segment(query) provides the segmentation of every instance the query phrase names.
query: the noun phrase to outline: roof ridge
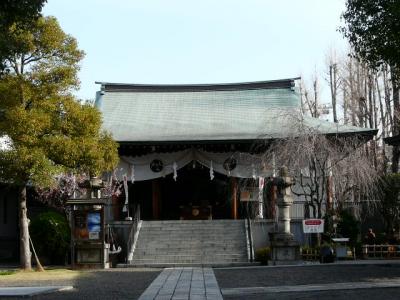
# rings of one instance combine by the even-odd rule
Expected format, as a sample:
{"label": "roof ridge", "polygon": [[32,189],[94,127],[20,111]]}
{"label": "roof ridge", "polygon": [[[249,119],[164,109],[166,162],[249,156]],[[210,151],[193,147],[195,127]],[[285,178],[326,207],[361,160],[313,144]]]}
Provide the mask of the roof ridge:
{"label": "roof ridge", "polygon": [[281,79],[277,80],[248,82],[230,83],[199,84],[129,84],[125,83],[95,82],[97,84],[101,84],[101,90],[106,91],[119,92],[123,91],[158,92],[178,92],[223,91],[241,90],[260,89],[292,89],[295,85],[295,81],[301,78],[297,77],[295,78]]}

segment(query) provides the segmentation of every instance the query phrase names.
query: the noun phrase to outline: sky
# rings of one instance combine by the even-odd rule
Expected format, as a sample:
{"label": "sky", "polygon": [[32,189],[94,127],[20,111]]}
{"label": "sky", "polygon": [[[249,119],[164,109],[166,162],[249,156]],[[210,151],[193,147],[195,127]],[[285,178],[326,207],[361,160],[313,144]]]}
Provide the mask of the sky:
{"label": "sky", "polygon": [[[341,24],[340,16],[345,7],[345,0],[206,0],[68,0],[49,0],[42,11],[45,16],[50,15],[57,17],[63,30],[77,39],[79,46],[86,54],[82,62],[80,74],[81,88],[76,93],[79,98],[85,100],[94,99],[95,93],[100,88],[94,81],[122,83],[165,84],[242,82],[270,80],[302,76],[307,82],[317,73],[324,78],[326,56],[333,48],[339,53],[344,52],[347,46],[337,29]],[[322,87],[322,96],[327,94],[327,87]]]}

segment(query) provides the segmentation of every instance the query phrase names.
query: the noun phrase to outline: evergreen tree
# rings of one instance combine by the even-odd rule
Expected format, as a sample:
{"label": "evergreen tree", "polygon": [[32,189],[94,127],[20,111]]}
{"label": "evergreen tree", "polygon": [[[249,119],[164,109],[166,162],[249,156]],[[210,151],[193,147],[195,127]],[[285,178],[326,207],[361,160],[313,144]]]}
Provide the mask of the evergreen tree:
{"label": "evergreen tree", "polygon": [[8,146],[0,150],[0,180],[19,187],[20,262],[24,269],[31,269],[26,198],[26,187],[29,185],[41,187],[48,187],[55,184],[54,176],[66,172],[84,172],[91,175],[98,175],[101,171],[112,170],[118,159],[116,144],[109,134],[100,130],[101,122],[100,112],[91,105],[79,103],[70,92],[79,85],[77,74],[79,67],[79,63],[85,53],[78,49],[76,40],[63,32],[55,18],[51,17],[40,17],[28,28],[20,28],[14,23],[7,28],[4,39],[0,39],[0,50],[7,47],[13,51],[2,52],[1,62],[7,71],[0,78],[0,136],[8,138]]}
{"label": "evergreen tree", "polygon": [[[400,33],[400,1],[396,0],[347,0],[346,5],[346,10],[343,15],[346,25],[340,29],[354,48],[359,57],[368,62],[372,67],[377,68],[385,63],[389,65],[391,70],[393,91],[394,123],[392,130],[395,135],[400,134]],[[400,147],[393,147],[392,162],[392,172],[397,172],[400,158]]]}

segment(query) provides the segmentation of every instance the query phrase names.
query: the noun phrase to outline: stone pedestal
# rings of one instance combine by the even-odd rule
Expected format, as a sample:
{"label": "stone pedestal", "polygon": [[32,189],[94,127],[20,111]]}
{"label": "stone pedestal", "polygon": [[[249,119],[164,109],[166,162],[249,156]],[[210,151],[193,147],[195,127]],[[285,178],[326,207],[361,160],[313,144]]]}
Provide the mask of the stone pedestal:
{"label": "stone pedestal", "polygon": [[284,234],[283,235],[278,233],[278,234],[273,235],[273,239],[271,242],[271,258],[273,265],[285,265],[296,264],[300,263],[300,247],[298,243],[293,239],[293,236]]}

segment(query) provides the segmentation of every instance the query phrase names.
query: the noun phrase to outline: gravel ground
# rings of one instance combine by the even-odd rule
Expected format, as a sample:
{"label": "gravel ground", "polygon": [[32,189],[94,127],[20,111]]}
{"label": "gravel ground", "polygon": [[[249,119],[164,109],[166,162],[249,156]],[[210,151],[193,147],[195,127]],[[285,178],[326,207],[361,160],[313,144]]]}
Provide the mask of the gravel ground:
{"label": "gravel ground", "polygon": [[70,271],[65,274],[52,274],[52,272],[23,274],[19,274],[0,277],[0,286],[45,286],[49,285],[66,286],[73,286],[74,290],[35,296],[30,299],[89,299],[93,300],[102,299],[138,299],[139,297],[151,282],[157,277],[161,270],[153,269],[110,269],[108,270],[86,271],[78,272]]}
{"label": "gravel ground", "polygon": [[243,300],[241,299],[250,300],[267,300],[271,299],[278,300],[319,300],[317,299],[326,300],[349,300],[347,299],[356,300],[398,300],[400,297],[400,289],[394,289],[388,288],[386,289],[377,289],[357,290],[335,291],[315,292],[293,293],[277,293],[270,295],[263,294],[261,295],[250,295],[235,297],[232,296],[228,297],[224,297],[224,299],[229,300]]}
{"label": "gravel ground", "polygon": [[[380,280],[400,279],[400,264],[390,264],[367,265],[356,264],[352,265],[348,264],[344,265],[323,265],[292,267],[265,267],[242,269],[214,269],[215,273],[220,289],[232,289],[244,287],[261,287],[282,286],[305,285],[345,282],[366,282]],[[248,300],[275,299],[285,300],[294,299],[346,299],[356,300],[375,299],[379,300],[400,299],[400,288],[373,288],[369,289],[362,289],[331,291],[318,291],[296,292],[288,293],[284,292],[278,293],[269,293],[248,295],[234,295],[224,296],[224,299],[244,299]]]}
{"label": "gravel ground", "polygon": [[292,267],[266,267],[242,269],[214,269],[215,274],[220,287],[221,288],[256,287],[267,286],[295,285],[342,282],[357,282],[388,278],[400,278],[400,264],[380,264],[378,265],[323,265]]}
{"label": "gravel ground", "polygon": [[[134,299],[138,299],[143,292],[159,274],[161,270],[157,269],[110,269],[108,270],[84,271],[58,270],[41,273],[22,273],[0,276],[0,286],[21,286],[70,285],[75,286],[73,290],[31,297],[34,299]],[[228,269],[213,269],[220,288],[225,289],[232,289],[244,287],[260,287],[306,285],[343,282],[365,282],[379,280],[391,280],[400,279],[400,264],[392,263],[383,264],[356,264],[277,267],[260,267]],[[314,291],[290,293],[285,292],[265,294],[237,295],[224,296],[224,299],[244,299],[248,300],[265,299],[276,299],[280,300],[299,299],[347,299],[356,300],[375,299],[384,300],[400,299],[400,288],[374,288],[370,289],[362,289],[331,291]]]}

